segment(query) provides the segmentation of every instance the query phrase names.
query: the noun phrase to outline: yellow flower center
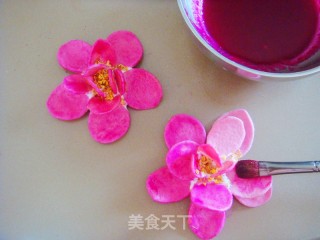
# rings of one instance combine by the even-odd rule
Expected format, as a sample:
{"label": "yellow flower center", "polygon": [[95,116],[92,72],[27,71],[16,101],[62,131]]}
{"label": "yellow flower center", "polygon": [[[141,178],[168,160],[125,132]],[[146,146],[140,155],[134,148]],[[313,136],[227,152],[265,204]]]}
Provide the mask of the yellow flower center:
{"label": "yellow flower center", "polygon": [[110,80],[108,72],[106,69],[101,69],[103,70],[99,70],[93,77],[93,80],[96,85],[105,95],[106,100],[113,100],[114,96],[115,93],[112,90],[110,84]]}
{"label": "yellow flower center", "polygon": [[[209,157],[201,154],[196,155],[197,160],[197,164],[195,172],[198,176],[196,177],[192,183],[191,187],[191,189],[194,184],[199,184],[206,185],[212,183],[218,184],[222,184],[230,188],[231,184],[230,180],[229,179],[226,175],[225,173],[224,173],[220,175],[216,173],[219,171],[219,166],[217,166],[216,161],[215,161]],[[220,156],[223,162],[226,161],[230,161],[237,162],[238,160],[242,155],[241,151],[239,150],[227,156],[223,156],[225,155]]]}
{"label": "yellow flower center", "polygon": [[219,184],[223,183],[223,177],[220,175],[215,177],[211,180],[213,181],[217,184]]}
{"label": "yellow flower center", "polygon": [[217,172],[217,168],[213,162],[212,159],[206,156],[201,156],[199,160],[198,167],[200,172],[211,175],[211,174],[215,174]]}
{"label": "yellow flower center", "polygon": [[[125,72],[129,70],[129,68],[128,67],[121,64],[114,65],[114,66],[108,61],[105,62],[103,59],[100,58],[95,61],[95,64],[103,64],[107,66],[108,68],[97,71],[93,76],[93,81],[94,83],[101,92],[94,91],[94,94],[97,95],[104,96],[106,100],[113,100],[115,96],[119,94],[118,92],[118,88],[117,83],[114,77],[109,74],[113,74],[116,69],[120,70],[121,72]],[[124,105],[124,103],[122,102],[120,103]]]}
{"label": "yellow flower center", "polygon": [[200,175],[201,177],[198,178],[197,183],[206,185],[207,184],[213,182],[217,184],[223,183],[223,177],[220,175],[216,176],[212,176],[218,172],[218,168],[214,161],[209,157],[204,155],[201,155],[198,159],[198,164],[197,168],[196,173]]}

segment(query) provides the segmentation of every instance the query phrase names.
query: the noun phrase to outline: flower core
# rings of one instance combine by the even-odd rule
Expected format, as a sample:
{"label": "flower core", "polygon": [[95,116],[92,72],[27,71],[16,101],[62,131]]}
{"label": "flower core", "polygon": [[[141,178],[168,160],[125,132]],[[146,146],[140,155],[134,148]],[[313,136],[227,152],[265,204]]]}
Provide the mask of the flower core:
{"label": "flower core", "polygon": [[204,155],[200,157],[198,164],[198,171],[199,171],[207,175],[215,174],[217,171],[217,167],[212,160],[212,159],[207,156],[204,156]]}
{"label": "flower core", "polygon": [[101,69],[103,70],[99,70],[93,77],[94,82],[96,85],[102,92],[106,100],[113,100],[114,96],[116,93],[116,88],[115,84],[111,78],[110,75],[111,72],[106,69]]}
{"label": "flower core", "polygon": [[94,93],[107,100],[110,101],[112,100],[124,90],[124,81],[121,76],[118,75],[122,73],[122,72],[126,72],[130,69],[128,67],[121,64],[118,64],[113,66],[110,62],[111,61],[105,61],[101,59],[99,59],[94,63],[97,64],[101,64],[106,66],[107,67],[97,71],[93,76],[93,84],[95,85],[95,89]]}

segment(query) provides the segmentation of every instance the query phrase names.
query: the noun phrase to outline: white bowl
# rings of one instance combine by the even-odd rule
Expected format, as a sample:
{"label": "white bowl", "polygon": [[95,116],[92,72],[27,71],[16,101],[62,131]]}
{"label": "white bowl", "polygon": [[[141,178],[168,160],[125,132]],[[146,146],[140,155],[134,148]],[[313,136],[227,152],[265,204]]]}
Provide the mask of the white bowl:
{"label": "white bowl", "polygon": [[216,63],[221,66],[226,70],[233,72],[238,75],[245,78],[258,81],[265,80],[287,80],[298,79],[320,73],[320,53],[319,49],[313,56],[301,63],[294,70],[290,70],[290,72],[277,71],[271,72],[263,71],[251,68],[238,63],[224,56],[214,49],[203,36],[200,32],[201,28],[197,19],[198,15],[201,14],[202,0],[177,0],[180,10],[184,20],[191,31],[193,35],[197,40],[198,45],[201,51]]}

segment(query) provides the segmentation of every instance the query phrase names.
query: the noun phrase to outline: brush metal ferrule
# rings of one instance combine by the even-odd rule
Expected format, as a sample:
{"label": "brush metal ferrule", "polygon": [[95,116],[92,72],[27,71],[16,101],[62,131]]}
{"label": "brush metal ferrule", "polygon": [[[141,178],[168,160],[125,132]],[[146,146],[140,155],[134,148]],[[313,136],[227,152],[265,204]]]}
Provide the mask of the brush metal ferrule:
{"label": "brush metal ferrule", "polygon": [[260,161],[259,164],[259,175],[262,176],[274,175],[281,174],[298,173],[319,172],[320,172],[320,161],[315,161],[295,162],[272,162]]}

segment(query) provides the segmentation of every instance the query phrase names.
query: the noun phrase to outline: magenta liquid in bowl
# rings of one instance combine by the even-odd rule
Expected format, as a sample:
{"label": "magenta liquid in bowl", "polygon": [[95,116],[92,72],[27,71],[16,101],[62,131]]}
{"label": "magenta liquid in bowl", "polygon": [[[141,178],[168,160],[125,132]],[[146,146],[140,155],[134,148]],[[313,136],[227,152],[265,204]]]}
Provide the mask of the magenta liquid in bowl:
{"label": "magenta liquid in bowl", "polygon": [[201,48],[207,55],[226,69],[246,78],[256,80],[284,80],[301,78],[315,74],[320,73],[320,26],[319,22],[320,0],[178,0],[179,7],[186,23],[197,39]]}

